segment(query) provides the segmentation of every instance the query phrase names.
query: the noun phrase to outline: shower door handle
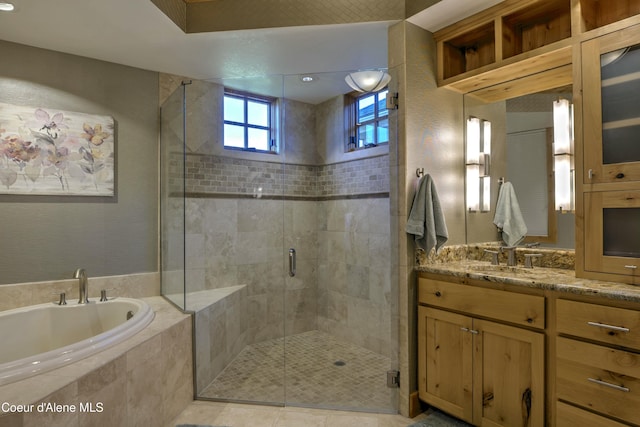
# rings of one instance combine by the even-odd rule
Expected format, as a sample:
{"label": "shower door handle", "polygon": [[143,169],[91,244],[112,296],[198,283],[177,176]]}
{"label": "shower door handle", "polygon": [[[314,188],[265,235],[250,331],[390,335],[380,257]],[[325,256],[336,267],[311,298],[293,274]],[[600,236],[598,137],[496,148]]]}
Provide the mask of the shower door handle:
{"label": "shower door handle", "polygon": [[294,277],[296,273],[296,253],[295,249],[291,248],[289,250],[289,275],[290,277]]}

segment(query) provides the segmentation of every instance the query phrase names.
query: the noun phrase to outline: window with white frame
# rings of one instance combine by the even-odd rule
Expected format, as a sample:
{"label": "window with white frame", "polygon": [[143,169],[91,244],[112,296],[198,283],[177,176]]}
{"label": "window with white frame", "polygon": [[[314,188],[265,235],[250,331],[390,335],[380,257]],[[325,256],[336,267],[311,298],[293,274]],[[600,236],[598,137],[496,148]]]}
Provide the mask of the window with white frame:
{"label": "window with white frame", "polygon": [[386,98],[388,93],[388,89],[384,89],[378,92],[363,94],[351,98],[347,105],[349,121],[349,136],[347,146],[347,151],[353,151],[359,149],[372,147],[389,142],[389,115],[386,105]]}
{"label": "window with white frame", "polygon": [[226,148],[250,151],[269,152],[277,152],[274,124],[274,118],[275,99],[242,92],[225,90],[223,110],[224,122],[224,147]]}

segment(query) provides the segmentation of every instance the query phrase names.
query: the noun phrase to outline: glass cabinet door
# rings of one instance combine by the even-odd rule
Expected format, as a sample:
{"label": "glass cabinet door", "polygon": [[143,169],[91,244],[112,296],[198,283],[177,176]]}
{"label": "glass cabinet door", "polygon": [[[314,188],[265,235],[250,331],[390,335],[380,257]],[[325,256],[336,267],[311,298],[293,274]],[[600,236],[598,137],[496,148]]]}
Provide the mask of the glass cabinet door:
{"label": "glass cabinet door", "polygon": [[588,184],[640,181],[640,103],[637,98],[640,91],[640,26],[635,26],[585,42],[582,46],[582,62],[584,109],[583,113],[584,129],[584,158],[583,183]]}
{"label": "glass cabinet door", "polygon": [[620,275],[620,281],[636,284],[640,284],[640,191],[636,190],[622,191],[590,192],[584,193],[585,217],[585,229],[590,232],[585,244],[585,270]]}

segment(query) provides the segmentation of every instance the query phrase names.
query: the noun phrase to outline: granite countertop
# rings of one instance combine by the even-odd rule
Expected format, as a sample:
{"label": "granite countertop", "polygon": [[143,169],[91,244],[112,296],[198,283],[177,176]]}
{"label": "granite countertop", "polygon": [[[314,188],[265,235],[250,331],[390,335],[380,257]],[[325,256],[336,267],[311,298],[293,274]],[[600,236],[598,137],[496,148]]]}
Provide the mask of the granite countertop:
{"label": "granite countertop", "polygon": [[563,292],[580,295],[597,296],[617,300],[640,302],[640,286],[620,283],[586,279],[575,277],[575,271],[570,269],[543,267],[526,268],[521,266],[511,267],[504,265],[491,265],[490,262],[465,259],[423,264],[416,267],[416,271],[421,272],[433,273],[485,281]]}

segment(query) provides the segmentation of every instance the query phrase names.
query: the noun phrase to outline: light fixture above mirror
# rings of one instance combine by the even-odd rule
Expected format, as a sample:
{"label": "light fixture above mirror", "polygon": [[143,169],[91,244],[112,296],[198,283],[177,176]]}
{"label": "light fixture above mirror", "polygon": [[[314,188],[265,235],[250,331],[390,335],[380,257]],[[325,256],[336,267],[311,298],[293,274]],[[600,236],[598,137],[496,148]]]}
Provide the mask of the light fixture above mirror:
{"label": "light fixture above mirror", "polygon": [[490,211],[491,189],[490,173],[491,145],[491,123],[487,120],[483,120],[476,117],[470,117],[467,121],[466,171],[467,183],[466,198],[468,211],[473,212],[477,211],[486,212]]}
{"label": "light fixture above mirror", "polygon": [[0,11],[6,12],[10,12],[15,10],[15,7],[13,3],[7,2],[0,2]]}
{"label": "light fixture above mirror", "polygon": [[565,99],[560,99],[553,102],[553,147],[555,190],[555,210],[560,211],[574,211],[573,180],[574,167],[573,162],[573,111],[571,103]]}

